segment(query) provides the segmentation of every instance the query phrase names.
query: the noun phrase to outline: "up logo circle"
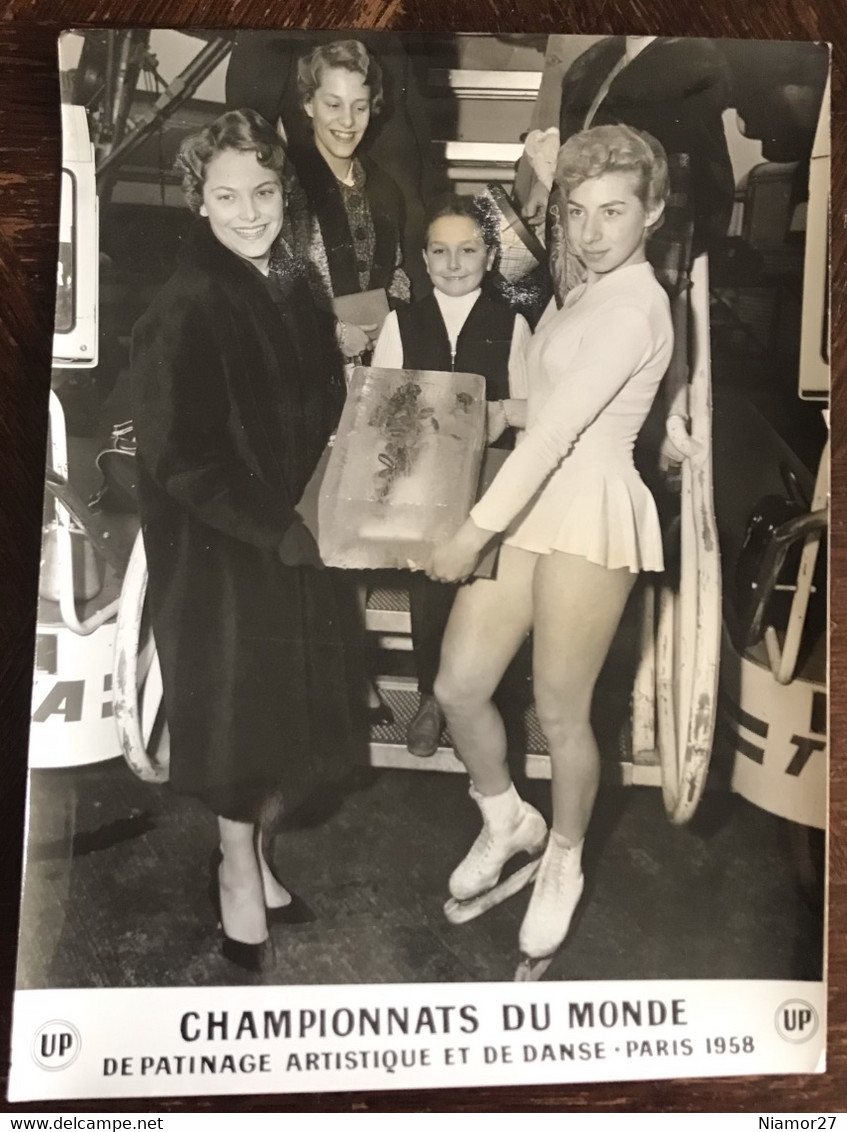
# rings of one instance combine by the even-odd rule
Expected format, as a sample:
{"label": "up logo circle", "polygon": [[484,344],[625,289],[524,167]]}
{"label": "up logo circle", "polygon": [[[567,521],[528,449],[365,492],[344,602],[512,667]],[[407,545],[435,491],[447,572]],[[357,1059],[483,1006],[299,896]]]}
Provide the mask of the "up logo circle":
{"label": "up logo circle", "polygon": [[803,1000],[791,999],[781,1004],[776,1013],[775,1022],[777,1031],[784,1040],[798,1045],[809,1040],[815,1035],[819,1027],[819,1019],[815,1008],[809,1003]]}
{"label": "up logo circle", "polygon": [[32,1058],[38,1066],[47,1071],[56,1071],[64,1069],[71,1065],[78,1057],[81,1049],[81,1040],[79,1032],[73,1024],[63,1020],[53,1020],[43,1024],[36,1032],[32,1045]]}

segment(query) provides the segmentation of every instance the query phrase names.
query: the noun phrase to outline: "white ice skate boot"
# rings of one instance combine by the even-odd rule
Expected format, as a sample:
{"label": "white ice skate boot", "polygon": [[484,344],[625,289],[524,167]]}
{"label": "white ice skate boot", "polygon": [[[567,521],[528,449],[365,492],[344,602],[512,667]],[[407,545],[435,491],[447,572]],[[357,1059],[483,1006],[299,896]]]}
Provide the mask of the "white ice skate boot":
{"label": "white ice skate boot", "polygon": [[[471,785],[469,793],[482,813],[483,828],[467,855],[452,873],[449,882],[451,897],[445,905],[445,914],[452,923],[462,923],[476,917],[520,890],[532,881],[538,867],[538,858],[547,840],[547,824],[536,809],[521,799],[512,783],[506,792],[492,796],[481,795]],[[498,884],[502,870],[510,859],[522,852],[534,859]]]}
{"label": "white ice skate boot", "polygon": [[582,895],[584,882],[581,864],[583,840],[574,846],[552,831],[540,863],[532,895],[519,935],[519,947],[525,957],[518,969],[515,981],[533,981],[538,979],[550,965],[553,955],[567,936],[572,917]]}

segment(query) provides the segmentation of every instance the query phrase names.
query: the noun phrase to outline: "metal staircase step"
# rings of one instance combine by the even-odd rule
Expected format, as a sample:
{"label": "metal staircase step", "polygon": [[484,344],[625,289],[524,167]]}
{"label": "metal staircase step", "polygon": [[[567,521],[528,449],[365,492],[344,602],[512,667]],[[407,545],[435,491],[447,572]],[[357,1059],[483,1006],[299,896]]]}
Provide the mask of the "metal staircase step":
{"label": "metal staircase step", "polygon": [[[394,717],[392,722],[374,726],[371,730],[370,761],[373,767],[459,773],[466,773],[464,765],[456,755],[447,728],[442,733],[438,749],[433,756],[425,758],[413,756],[406,748],[406,730],[418,708],[418,697],[415,681],[397,677],[377,678],[377,687],[381,698]],[[526,746],[525,771],[528,778],[551,779],[551,767],[545,739],[531,704],[523,713],[522,718]],[[627,761],[603,759],[603,781],[619,784],[661,786],[660,767],[640,766]]]}
{"label": "metal staircase step", "polygon": [[[367,600],[365,624],[368,631],[384,634],[409,634],[411,630],[408,589],[404,586],[378,585],[369,590]],[[396,643],[384,639],[382,647],[398,647]]]}

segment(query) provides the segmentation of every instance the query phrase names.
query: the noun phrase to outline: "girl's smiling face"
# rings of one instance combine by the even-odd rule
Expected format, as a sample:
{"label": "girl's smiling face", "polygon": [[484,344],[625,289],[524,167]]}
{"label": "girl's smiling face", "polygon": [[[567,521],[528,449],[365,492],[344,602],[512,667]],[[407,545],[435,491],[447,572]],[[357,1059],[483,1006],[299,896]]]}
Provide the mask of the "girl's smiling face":
{"label": "girl's smiling face", "polygon": [[664,206],[662,202],[647,208],[639,195],[637,174],[628,172],[609,172],[583,181],[571,190],[565,203],[569,244],[587,267],[590,280],[626,265],[645,261],[645,246],[648,232],[661,216]]}
{"label": "girl's smiling face", "polygon": [[368,126],[371,110],[371,93],[361,74],[339,67],[329,67],[322,70],[320,83],[313,96],[305,104],[305,112],[312,119],[316,146],[329,165],[350,161],[359,145]]}
{"label": "girl's smiling face", "polygon": [[260,164],[255,151],[227,149],[218,153],[208,164],[202,190],[203,200],[199,213],[208,218],[213,235],[227,248],[266,272],[271,246],[281,231],[284,211],[282,190],[277,172]]}
{"label": "girl's smiling face", "polygon": [[487,247],[479,227],[470,217],[459,215],[447,215],[435,219],[430,226],[423,255],[427,270],[434,287],[443,293],[455,297],[467,295],[479,287],[486,272],[493,264],[495,249]]}

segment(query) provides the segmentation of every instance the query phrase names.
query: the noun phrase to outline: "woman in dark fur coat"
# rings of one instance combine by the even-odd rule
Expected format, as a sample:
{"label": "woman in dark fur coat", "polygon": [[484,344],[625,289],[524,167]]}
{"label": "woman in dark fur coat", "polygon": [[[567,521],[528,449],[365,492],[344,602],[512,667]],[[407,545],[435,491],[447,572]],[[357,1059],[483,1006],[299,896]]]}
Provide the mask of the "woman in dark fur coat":
{"label": "woman in dark fur coat", "polygon": [[[218,817],[221,849],[213,856],[209,891],[224,928],[223,954],[244,968],[262,970],[273,957],[268,921],[300,919],[307,911],[272,873],[262,839],[263,815],[280,792],[289,811],[318,785],[348,769],[353,732],[348,693],[356,666],[345,647],[349,595],[336,572],[323,569],[314,541],[294,510],[337,421],[345,387],[330,328],[324,326],[286,239],[288,170],[281,140],[258,113],[230,111],[183,144],[180,157],[188,203],[201,218],[182,252],[179,268],[134,329],[132,368],[134,417],[138,440],[140,510],[149,569],[149,594],[171,738],[171,783],[176,790],[201,798]],[[271,247],[288,269],[272,280],[267,276]]]}

